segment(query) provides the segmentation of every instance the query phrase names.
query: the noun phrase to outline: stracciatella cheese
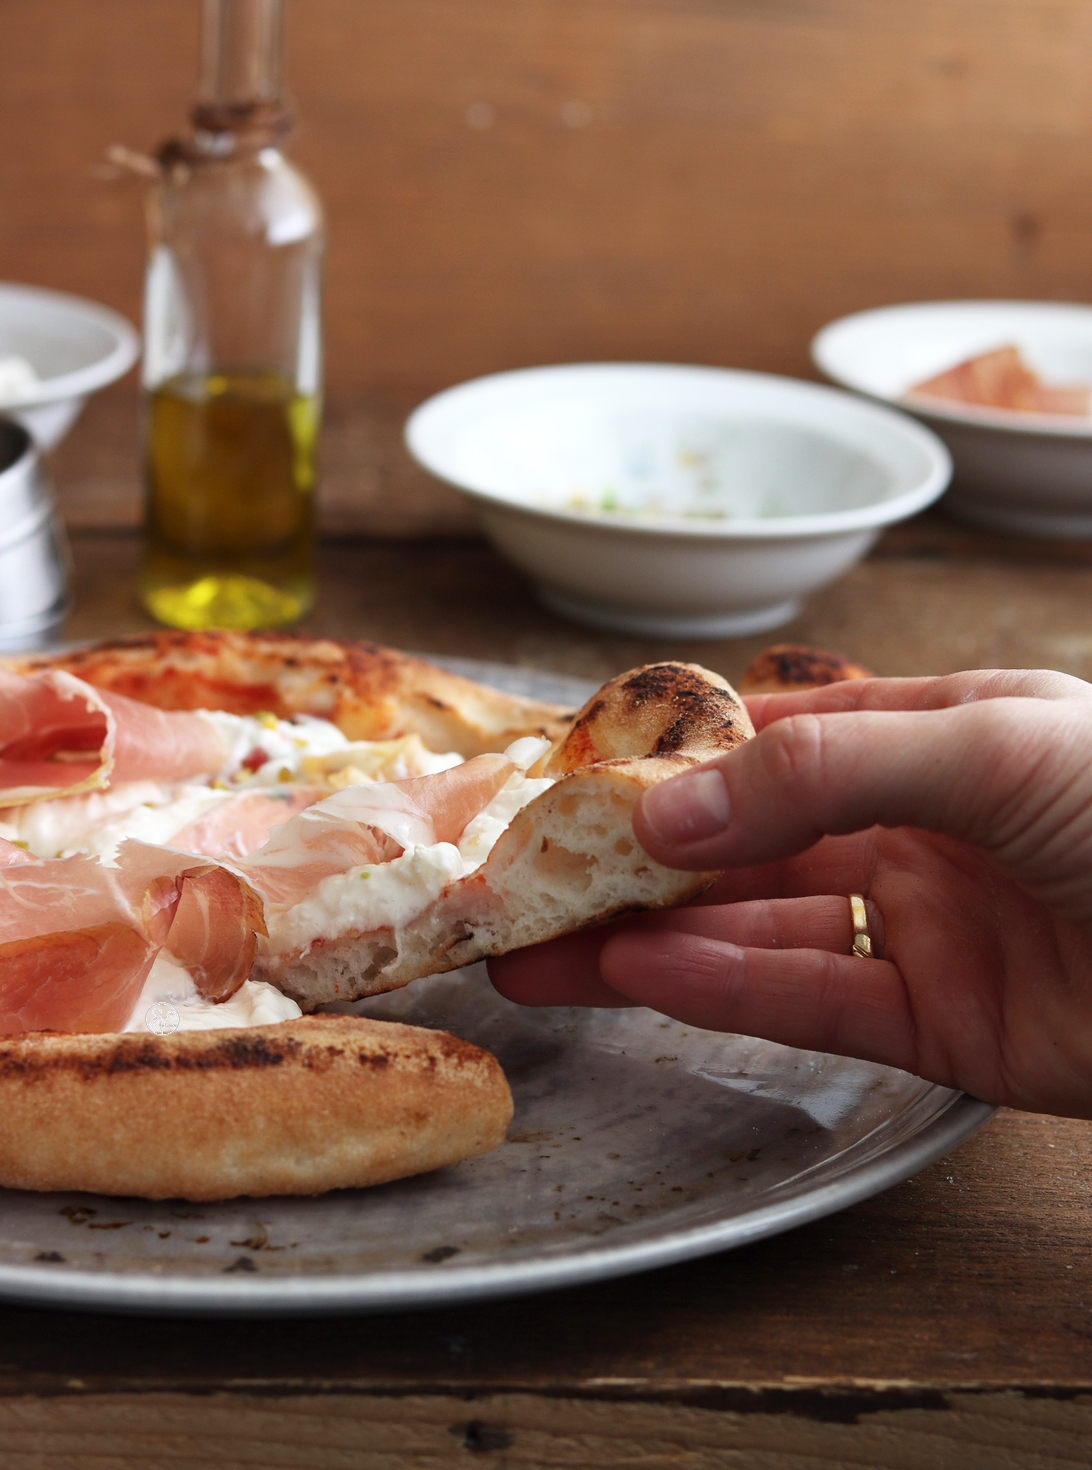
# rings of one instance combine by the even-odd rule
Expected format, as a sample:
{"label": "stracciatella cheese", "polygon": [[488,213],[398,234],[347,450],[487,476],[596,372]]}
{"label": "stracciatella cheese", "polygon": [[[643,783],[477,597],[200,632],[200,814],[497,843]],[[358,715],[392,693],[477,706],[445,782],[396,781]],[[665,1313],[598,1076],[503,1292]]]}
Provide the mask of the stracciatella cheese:
{"label": "stracciatella cheese", "polygon": [[188,971],[161,952],[156,958],[139,998],[123,1030],[127,1032],[153,1032],[148,1022],[148,1014],[152,1007],[161,1004],[171,1007],[178,1017],[177,1025],[170,1029],[186,1030],[242,1028],[276,1023],[297,1018],[302,1014],[299,1006],[275,987],[263,981],[246,980],[237,992],[226,1001],[214,1003],[201,997]]}
{"label": "stracciatella cheese", "polygon": [[120,784],[105,791],[41,801],[3,810],[0,836],[27,848],[33,855],[44,858],[64,857],[88,852],[111,864],[119,844],[128,837],[156,845],[168,845],[171,837],[232,793],[200,784],[138,781]]}
{"label": "stracciatella cheese", "polygon": [[348,770],[355,781],[404,779],[438,772],[460,763],[463,758],[454,752],[440,753],[428,751],[417,734],[380,742],[350,742],[334,724],[318,717],[299,715],[289,722],[270,715],[240,716],[223,712],[200,711],[216,728],[229,753],[226,762],[214,778],[234,788],[299,780],[345,784],[336,778]]}

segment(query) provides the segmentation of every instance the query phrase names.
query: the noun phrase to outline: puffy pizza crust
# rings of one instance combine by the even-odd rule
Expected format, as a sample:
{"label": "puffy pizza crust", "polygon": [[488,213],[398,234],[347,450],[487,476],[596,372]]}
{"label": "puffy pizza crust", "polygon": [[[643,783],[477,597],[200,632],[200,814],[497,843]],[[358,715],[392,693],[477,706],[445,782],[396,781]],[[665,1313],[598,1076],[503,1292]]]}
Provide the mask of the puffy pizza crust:
{"label": "puffy pizza crust", "polygon": [[214,709],[245,715],[266,711],[284,719],[303,712],[330,720],[351,740],[389,740],[416,732],[432,751],[455,751],[467,758],[506,747],[522,735],[540,735],[555,740],[565,737],[572,714],[556,705],[505,694],[450,673],[412,656],[365,641],[349,643],[277,633],[185,632],[165,631],[104,642],[58,655],[31,656],[4,661],[19,673],[63,669],[95,686],[168,710]]}
{"label": "puffy pizza crust", "polygon": [[567,737],[545,760],[543,774],[557,778],[553,786],[525,806],[502,835],[480,869],[448,886],[434,903],[400,931],[352,932],[290,952],[260,951],[254,973],[285,991],[305,1009],[395,989],[417,979],[600,923],[625,912],[675,906],[699,894],[720,874],[683,872],[658,865],[636,843],[632,822],[635,803],[648,787],[738,746],[754,732],[744,705],[724,679],[696,665],[663,662],[622,674],[603,687],[578,714]]}
{"label": "puffy pizza crust", "polygon": [[741,678],[738,688],[742,695],[795,692],[822,687],[836,682],[872,678],[871,671],[835,652],[812,646],[799,644],[779,644],[768,648],[753,661]]}
{"label": "puffy pizza crust", "polygon": [[166,1037],[37,1033],[0,1041],[0,1186],[30,1190],[80,1190],[112,1195],[209,1201],[242,1196],[311,1195],[333,1189],[374,1185],[447,1165],[490,1151],[502,1141],[512,1114],[512,1099],[502,1069],[490,1054],[448,1033],[354,1017],[316,1016],[251,1029],[176,1033]]}

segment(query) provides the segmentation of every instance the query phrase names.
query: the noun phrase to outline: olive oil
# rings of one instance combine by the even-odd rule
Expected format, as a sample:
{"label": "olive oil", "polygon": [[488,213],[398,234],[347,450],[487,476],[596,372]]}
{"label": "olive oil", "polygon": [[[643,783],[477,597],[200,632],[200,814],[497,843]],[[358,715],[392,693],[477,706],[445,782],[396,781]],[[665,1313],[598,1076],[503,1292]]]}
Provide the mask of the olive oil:
{"label": "olive oil", "polygon": [[141,591],[146,608],[160,621],[188,630],[271,628],[298,620],[313,604],[314,493],[322,365],[321,288],[324,228],[321,204],[309,182],[282,151],[292,123],[281,97],[283,0],[202,0],[201,72],[192,132],[163,144],[147,202],[148,254],[145,284],[143,380],[146,423],[146,525]]}
{"label": "olive oil", "polygon": [[184,629],[224,628],[242,630],[282,625],[299,619],[313,603],[314,498],[319,410],[317,395],[303,394],[276,372],[185,373],[167,379],[151,390],[147,401],[146,542],[142,587],[144,604],[158,621]]}

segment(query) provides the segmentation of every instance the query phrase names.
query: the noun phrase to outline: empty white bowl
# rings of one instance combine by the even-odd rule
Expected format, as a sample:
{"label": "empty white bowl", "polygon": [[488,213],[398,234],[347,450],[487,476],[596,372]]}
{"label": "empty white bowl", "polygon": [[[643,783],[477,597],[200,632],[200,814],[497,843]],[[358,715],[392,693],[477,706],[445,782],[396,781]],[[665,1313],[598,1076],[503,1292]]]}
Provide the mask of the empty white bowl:
{"label": "empty white bowl", "polygon": [[1092,306],[996,300],[899,305],[850,315],[823,328],[811,344],[814,363],[834,382],[880,401],[899,404],[935,430],[947,444],[954,459],[954,481],[944,505],[965,520],[994,529],[1059,538],[1092,538],[1092,420],[952,404],[901,403],[908,388],[965,360],[1000,346],[1016,344],[1032,368],[1047,382],[1092,383]]}
{"label": "empty white bowl", "polygon": [[530,369],[483,378],[443,392],[415,410],[406,427],[407,447],[424,468],[473,498],[482,524],[497,546],[533,579],[543,603],[595,628],[657,636],[720,637],[757,633],[792,620],[806,596],[833,580],[864,555],[885,526],[913,514],[942,494],[950,475],[950,457],[937,438],[905,416],[834,390],[768,375],[712,368],[646,364],[591,364]]}
{"label": "empty white bowl", "polygon": [[28,286],[0,283],[0,358],[15,357],[27,361],[38,379],[20,390],[0,395],[0,412],[22,423],[42,448],[51,449],[63,438],[80,412],[87,396],[123,375],[135,362],[140,346],[140,336],[125,318],[108,308],[68,294]]}

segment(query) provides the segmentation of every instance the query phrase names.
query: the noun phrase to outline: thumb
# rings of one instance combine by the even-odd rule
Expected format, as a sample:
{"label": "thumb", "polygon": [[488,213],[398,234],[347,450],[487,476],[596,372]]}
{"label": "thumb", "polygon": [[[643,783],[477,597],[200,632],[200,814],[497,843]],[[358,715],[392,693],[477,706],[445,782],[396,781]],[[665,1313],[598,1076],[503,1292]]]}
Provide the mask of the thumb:
{"label": "thumb", "polygon": [[938,710],[804,714],[775,721],[734,752],[646,791],[635,815],[635,834],[651,856],[671,867],[693,869],[740,866],[783,859],[808,848],[823,836],[906,825],[945,834],[991,850],[1008,865],[1042,867],[1045,859],[1073,861],[1076,845],[1092,849],[1092,782],[1078,756],[1092,738],[1092,713],[1085,702],[998,699]]}

